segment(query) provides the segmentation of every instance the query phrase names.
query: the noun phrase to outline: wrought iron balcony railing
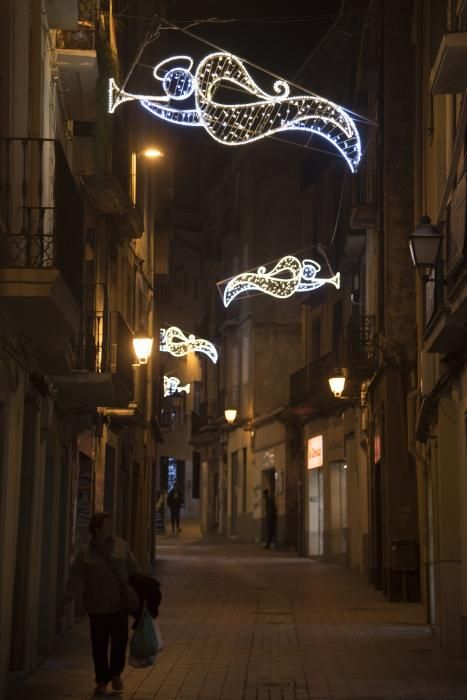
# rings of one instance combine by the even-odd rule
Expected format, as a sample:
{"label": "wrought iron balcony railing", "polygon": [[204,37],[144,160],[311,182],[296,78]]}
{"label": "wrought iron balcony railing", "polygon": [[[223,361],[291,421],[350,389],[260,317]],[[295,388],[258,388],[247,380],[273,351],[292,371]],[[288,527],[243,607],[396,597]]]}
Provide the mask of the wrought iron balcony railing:
{"label": "wrought iron balcony railing", "polygon": [[110,371],[109,335],[110,319],[108,308],[108,297],[106,284],[84,284],[84,299],[80,330],[77,346],[77,369],[83,369],[93,372],[100,373]]}
{"label": "wrought iron balcony railing", "polygon": [[52,139],[24,138],[0,138],[0,218],[4,234],[0,234],[0,267],[17,268],[54,268],[59,269],[78,305],[81,305],[83,245],[83,208],[81,198],[59,142]]}
{"label": "wrought iron balcony railing", "polygon": [[315,403],[317,408],[322,407],[328,404],[332,396],[329,389],[328,378],[337,364],[337,356],[335,352],[331,352],[316,360],[290,375],[289,385],[290,397],[290,402],[292,406],[297,406],[303,403],[311,402]]}
{"label": "wrought iron balcony railing", "polygon": [[358,314],[350,318],[347,328],[347,334],[346,363],[349,367],[361,365],[377,361],[376,327],[376,318],[372,315]]}
{"label": "wrought iron balcony railing", "polygon": [[360,314],[351,318],[348,323],[344,343],[337,337],[333,351],[317,359],[294,373],[290,375],[290,402],[293,407],[306,403],[312,403],[316,408],[325,410],[332,405],[333,399],[329,386],[328,380],[334,370],[338,367],[347,367],[349,374],[349,379],[359,382],[370,377],[376,367],[378,356],[378,347],[376,341],[376,320],[374,316]]}

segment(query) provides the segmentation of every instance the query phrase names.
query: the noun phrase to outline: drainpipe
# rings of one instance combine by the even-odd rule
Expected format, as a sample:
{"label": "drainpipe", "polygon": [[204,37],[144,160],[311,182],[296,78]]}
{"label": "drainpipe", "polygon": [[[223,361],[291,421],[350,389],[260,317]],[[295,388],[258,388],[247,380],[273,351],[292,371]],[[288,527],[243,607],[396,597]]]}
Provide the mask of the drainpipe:
{"label": "drainpipe", "polygon": [[407,433],[408,441],[407,446],[409,452],[414,459],[422,464],[426,469],[426,460],[424,455],[416,448],[414,411],[411,410],[419,394],[418,388],[413,388],[407,395]]}

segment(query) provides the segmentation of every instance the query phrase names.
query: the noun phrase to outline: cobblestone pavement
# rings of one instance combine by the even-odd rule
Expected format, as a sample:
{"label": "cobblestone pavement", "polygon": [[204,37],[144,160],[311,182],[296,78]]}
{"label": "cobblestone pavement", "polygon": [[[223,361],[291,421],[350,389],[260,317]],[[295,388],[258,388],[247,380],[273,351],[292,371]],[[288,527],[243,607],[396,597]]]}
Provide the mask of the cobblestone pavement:
{"label": "cobblestone pavement", "polygon": [[[301,700],[409,698],[413,700],[448,700],[467,697],[467,661],[443,658],[429,629],[423,622],[423,611],[420,605],[389,603],[357,574],[337,566],[320,563],[278,551],[264,551],[256,547],[218,540],[202,541],[194,528],[185,526],[180,536],[159,537],[156,575],[164,586],[160,623],[166,646],[151,669],[126,669],[124,700]],[[87,623],[80,623],[60,640],[56,650],[29,679],[14,700],[54,700],[60,698],[89,698],[94,686],[90,660]]]}

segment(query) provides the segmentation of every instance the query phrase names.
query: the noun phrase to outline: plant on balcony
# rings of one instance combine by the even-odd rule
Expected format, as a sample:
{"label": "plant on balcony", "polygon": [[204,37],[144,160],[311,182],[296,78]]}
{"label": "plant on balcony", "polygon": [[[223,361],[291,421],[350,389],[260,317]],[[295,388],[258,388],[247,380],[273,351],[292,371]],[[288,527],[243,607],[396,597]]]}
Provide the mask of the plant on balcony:
{"label": "plant on balcony", "polygon": [[112,76],[118,83],[119,77],[119,66],[117,57],[112,49],[108,34],[109,29],[104,22],[104,17],[102,16],[98,26],[97,49],[99,68],[99,74],[96,87],[96,120],[94,128],[94,161],[95,173],[98,177],[109,172],[111,167],[110,154],[110,148],[112,141],[112,117],[108,112],[108,82]]}

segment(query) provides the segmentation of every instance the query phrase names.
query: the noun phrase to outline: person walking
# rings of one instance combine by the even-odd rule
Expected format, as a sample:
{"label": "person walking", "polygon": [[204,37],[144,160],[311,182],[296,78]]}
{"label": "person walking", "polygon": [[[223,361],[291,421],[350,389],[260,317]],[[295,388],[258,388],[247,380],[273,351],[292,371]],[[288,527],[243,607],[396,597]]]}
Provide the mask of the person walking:
{"label": "person walking", "polygon": [[266,542],[264,546],[265,549],[270,549],[272,541],[275,541],[276,527],[276,509],[275,502],[268,489],[264,489],[263,494],[265,501],[265,513],[266,535]]}
{"label": "person walking", "polygon": [[181,532],[180,525],[180,511],[184,504],[184,500],[181,492],[176,483],[173,488],[170,492],[168,496],[167,502],[171,515],[172,533],[177,534]]}
{"label": "person walking", "polygon": [[[98,512],[91,516],[89,525],[90,541],[80,548],[74,558],[70,568],[64,601],[65,610],[68,609],[81,583],[83,604],[89,618],[91,640],[96,682],[95,695],[106,695],[107,686],[110,682],[114,692],[123,692],[123,685],[121,675],[125,665],[128,636],[128,581],[131,576],[139,572],[140,568],[126,541],[113,535],[113,527],[111,515],[105,512]],[[136,592],[130,588],[138,601]]]}

